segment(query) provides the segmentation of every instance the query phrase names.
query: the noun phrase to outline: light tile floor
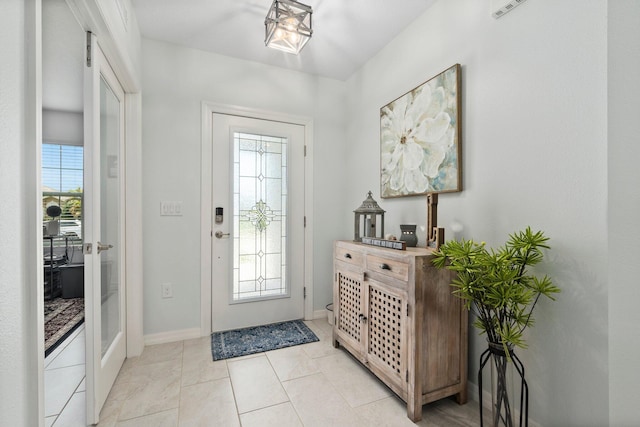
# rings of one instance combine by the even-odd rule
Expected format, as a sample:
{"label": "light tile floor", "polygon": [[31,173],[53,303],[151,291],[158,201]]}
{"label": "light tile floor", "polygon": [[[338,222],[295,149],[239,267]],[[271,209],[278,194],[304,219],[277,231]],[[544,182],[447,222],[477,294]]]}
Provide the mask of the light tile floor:
{"label": "light tile floor", "polygon": [[[319,342],[223,361],[212,361],[209,337],[146,347],[142,356],[126,360],[101,413],[99,426],[154,426],[241,426],[245,427],[330,426],[410,426],[415,425],[406,417],[406,405],[386,387],[343,350],[331,346],[331,326],[324,320],[305,322],[321,338]],[[476,402],[459,405],[451,398],[423,406],[423,418],[417,426],[479,426],[479,410]],[[48,411],[47,426],[72,427],[83,425],[84,413],[84,383],[76,371],[70,370],[63,376],[72,378],[75,388],[62,412],[59,401]],[[49,364],[54,368],[61,353]]]}
{"label": "light tile floor", "polygon": [[45,358],[44,384],[45,388],[45,426],[68,427],[85,426],[85,332],[84,325],[81,325],[57,348],[51,354]]}

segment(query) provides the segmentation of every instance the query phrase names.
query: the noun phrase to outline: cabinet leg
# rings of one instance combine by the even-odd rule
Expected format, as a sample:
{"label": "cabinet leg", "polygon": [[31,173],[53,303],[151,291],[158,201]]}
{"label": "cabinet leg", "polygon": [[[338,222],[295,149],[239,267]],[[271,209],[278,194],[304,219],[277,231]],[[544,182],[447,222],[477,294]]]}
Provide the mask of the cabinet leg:
{"label": "cabinet leg", "polygon": [[333,348],[340,348],[340,342],[338,342],[338,333],[337,335],[334,329],[332,336],[333,340],[332,338],[333,344]]}
{"label": "cabinet leg", "polygon": [[410,420],[415,423],[416,422],[420,421],[422,418],[422,405],[413,401],[410,398],[407,404],[407,415]]}
{"label": "cabinet leg", "polygon": [[466,386],[464,389],[455,395],[456,402],[461,405],[466,404],[467,402],[467,393]]}

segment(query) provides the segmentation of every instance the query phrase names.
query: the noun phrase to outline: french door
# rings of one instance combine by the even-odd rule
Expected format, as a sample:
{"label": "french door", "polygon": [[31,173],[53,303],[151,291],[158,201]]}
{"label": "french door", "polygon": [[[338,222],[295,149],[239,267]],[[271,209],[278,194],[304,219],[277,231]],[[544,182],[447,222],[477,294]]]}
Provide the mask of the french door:
{"label": "french door", "polygon": [[212,121],[212,205],[214,216],[212,220],[212,331],[219,331],[302,318],[304,314],[304,229],[305,225],[304,200],[304,126],[225,114],[214,113]]}
{"label": "french door", "polygon": [[84,236],[86,347],[86,390],[87,424],[97,424],[100,411],[123,363],[126,355],[125,289],[124,190],[124,144],[125,140],[124,115],[124,92],[113,71],[99,47],[95,35],[87,33],[91,62],[85,63],[84,82],[84,118],[85,128],[84,173],[85,193],[84,216],[85,225]]}

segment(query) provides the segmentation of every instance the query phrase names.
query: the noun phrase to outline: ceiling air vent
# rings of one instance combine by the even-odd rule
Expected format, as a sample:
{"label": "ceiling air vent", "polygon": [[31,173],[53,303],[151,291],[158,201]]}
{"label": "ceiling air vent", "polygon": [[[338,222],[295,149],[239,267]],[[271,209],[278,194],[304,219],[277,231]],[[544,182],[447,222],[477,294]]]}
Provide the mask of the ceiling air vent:
{"label": "ceiling air vent", "polygon": [[497,19],[503,16],[508,12],[512,10],[519,5],[525,2],[527,0],[491,0],[491,8],[492,16]]}

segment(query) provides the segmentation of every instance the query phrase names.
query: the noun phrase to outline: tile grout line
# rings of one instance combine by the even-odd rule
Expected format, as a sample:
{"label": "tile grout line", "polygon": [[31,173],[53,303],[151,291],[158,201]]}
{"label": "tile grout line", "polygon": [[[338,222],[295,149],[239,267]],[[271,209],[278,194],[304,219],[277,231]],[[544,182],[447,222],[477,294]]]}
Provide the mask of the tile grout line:
{"label": "tile grout line", "polygon": [[[287,382],[281,380],[274,366],[273,365],[271,360],[268,355],[269,352],[265,352],[266,359],[279,382],[282,389],[287,397],[287,401],[293,409],[301,425],[304,427],[303,421],[298,411],[293,403],[289,394],[284,386],[283,382]],[[274,404],[269,407],[275,406]],[[310,375],[305,375],[308,376]]]}
{"label": "tile grout line", "polygon": [[67,399],[65,403],[60,411],[60,413],[56,415],[56,419],[54,421],[51,427],[55,427],[55,425],[58,420],[62,414],[63,414],[69,403],[77,391],[77,390],[84,379],[86,375],[85,375],[76,386],[71,394]]}
{"label": "tile grout line", "polygon": [[45,418],[55,417],[51,427],[55,426],[71,400],[78,391],[78,389],[86,377],[86,363],[77,364],[65,366],[61,366],[57,368],[48,368],[68,349],[74,340],[75,341],[84,330],[84,324],[78,328],[69,336],[63,341],[62,345],[52,352],[47,358],[51,357],[51,360],[46,364],[45,371],[51,372],[62,369],[79,366],[85,366],[83,376],[75,387],[62,407],[59,413],[47,416]]}
{"label": "tile grout line", "polygon": [[180,409],[182,398],[182,391],[183,387],[182,385],[183,381],[184,367],[184,340],[181,342],[182,346],[181,358],[180,369],[179,388],[178,392],[177,413],[177,419],[176,421],[178,426],[180,423]]}
{"label": "tile grout line", "polygon": [[231,372],[229,368],[228,361],[230,359],[223,359],[225,363],[227,370],[229,382],[233,396],[234,400],[234,405],[236,409],[236,417],[239,425],[241,426],[242,424],[240,419],[240,415],[236,396],[236,392],[233,383],[231,376]]}

